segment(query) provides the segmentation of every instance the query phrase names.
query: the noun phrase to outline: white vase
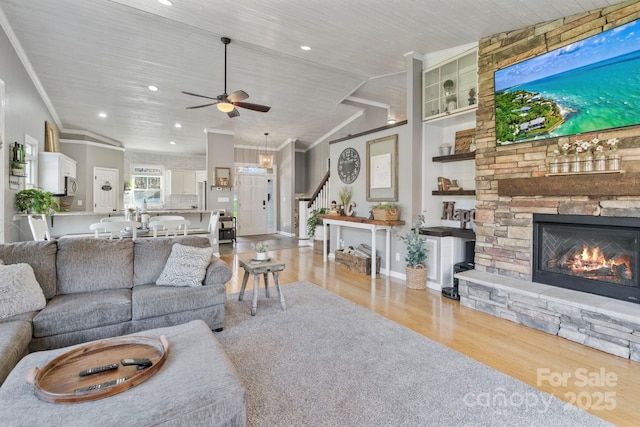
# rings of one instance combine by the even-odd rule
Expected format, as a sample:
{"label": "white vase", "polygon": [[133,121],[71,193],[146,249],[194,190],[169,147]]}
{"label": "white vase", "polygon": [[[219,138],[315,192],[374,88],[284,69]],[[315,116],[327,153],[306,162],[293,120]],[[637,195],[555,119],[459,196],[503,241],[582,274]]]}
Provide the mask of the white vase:
{"label": "white vase", "polygon": [[259,260],[265,260],[267,257],[267,253],[265,252],[257,252],[256,255],[256,259]]}

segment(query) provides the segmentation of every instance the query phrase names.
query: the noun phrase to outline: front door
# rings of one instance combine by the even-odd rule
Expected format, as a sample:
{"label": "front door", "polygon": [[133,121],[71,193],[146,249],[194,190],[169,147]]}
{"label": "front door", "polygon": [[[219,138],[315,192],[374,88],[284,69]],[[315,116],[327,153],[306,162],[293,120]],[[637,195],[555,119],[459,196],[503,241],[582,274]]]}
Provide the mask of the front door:
{"label": "front door", "polygon": [[94,212],[111,212],[118,209],[118,196],[121,192],[120,191],[118,178],[119,176],[119,170],[115,169],[98,167],[94,167],[94,182],[93,186]]}
{"label": "front door", "polygon": [[238,235],[242,236],[250,235],[267,234],[267,214],[268,192],[268,179],[266,175],[259,175],[243,174],[238,176],[237,183],[238,187],[237,191],[238,209],[237,215]]}

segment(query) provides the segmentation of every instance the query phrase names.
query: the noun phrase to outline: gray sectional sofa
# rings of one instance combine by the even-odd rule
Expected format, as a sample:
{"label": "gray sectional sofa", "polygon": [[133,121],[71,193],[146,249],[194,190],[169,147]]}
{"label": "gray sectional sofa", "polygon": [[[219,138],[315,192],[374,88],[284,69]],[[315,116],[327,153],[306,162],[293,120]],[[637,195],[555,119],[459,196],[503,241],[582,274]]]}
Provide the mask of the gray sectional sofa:
{"label": "gray sectional sofa", "polygon": [[0,385],[20,359],[30,352],[64,347],[93,340],[128,334],[150,329],[181,324],[198,319],[204,320],[213,331],[224,327],[225,283],[231,278],[232,270],[216,256],[211,257],[202,286],[160,286],[155,284],[163,270],[175,242],[186,246],[207,247],[210,241],[204,236],[183,236],[170,238],[108,240],[83,238],[38,242],[22,242],[0,245],[0,258],[6,264],[27,263],[31,265],[46,299],[46,307],[40,311],[24,313],[0,320]]}

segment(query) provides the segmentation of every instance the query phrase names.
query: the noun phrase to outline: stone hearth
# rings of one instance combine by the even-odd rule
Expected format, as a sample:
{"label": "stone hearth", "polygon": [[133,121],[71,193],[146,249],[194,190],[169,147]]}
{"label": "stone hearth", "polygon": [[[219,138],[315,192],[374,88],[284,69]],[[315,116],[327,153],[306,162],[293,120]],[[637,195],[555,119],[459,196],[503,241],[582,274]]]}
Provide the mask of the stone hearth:
{"label": "stone hearth", "polygon": [[637,304],[586,293],[497,275],[474,270],[465,272],[458,273],[460,300],[462,305],[551,334],[560,336],[575,342],[618,356],[640,362],[640,314]]}

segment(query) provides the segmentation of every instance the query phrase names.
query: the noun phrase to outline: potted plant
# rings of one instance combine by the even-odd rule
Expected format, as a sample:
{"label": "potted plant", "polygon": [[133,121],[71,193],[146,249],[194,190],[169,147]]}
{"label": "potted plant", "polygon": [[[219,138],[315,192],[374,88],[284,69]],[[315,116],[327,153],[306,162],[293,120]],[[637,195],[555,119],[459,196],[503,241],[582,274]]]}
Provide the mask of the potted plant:
{"label": "potted plant", "polygon": [[11,163],[11,174],[14,176],[25,176],[24,164],[14,161],[12,162]]}
{"label": "potted plant", "polygon": [[307,233],[309,238],[313,239],[316,235],[317,230],[316,226],[322,225],[321,221],[318,219],[318,215],[323,215],[327,212],[325,208],[321,208],[319,209],[315,209],[311,212],[309,217],[307,220]]}
{"label": "potted plant", "polygon": [[256,251],[256,259],[259,260],[267,260],[268,242],[264,241],[260,241],[252,244],[252,248]]}
{"label": "potted plant", "polygon": [[399,206],[395,203],[381,203],[377,205],[374,205],[371,209],[373,216],[375,220],[399,220]]}
{"label": "potted plant", "polygon": [[37,189],[26,189],[16,193],[16,205],[19,211],[31,213],[52,214],[58,209],[58,205],[52,195],[52,193]]}
{"label": "potted plant", "polygon": [[424,215],[418,215],[418,221],[408,233],[404,235],[397,236],[406,246],[405,266],[407,287],[414,289],[425,289],[427,282],[427,274],[428,272],[426,264],[427,255],[426,240],[419,235],[419,228],[424,222]]}

